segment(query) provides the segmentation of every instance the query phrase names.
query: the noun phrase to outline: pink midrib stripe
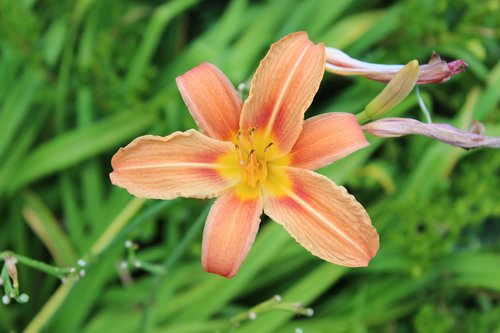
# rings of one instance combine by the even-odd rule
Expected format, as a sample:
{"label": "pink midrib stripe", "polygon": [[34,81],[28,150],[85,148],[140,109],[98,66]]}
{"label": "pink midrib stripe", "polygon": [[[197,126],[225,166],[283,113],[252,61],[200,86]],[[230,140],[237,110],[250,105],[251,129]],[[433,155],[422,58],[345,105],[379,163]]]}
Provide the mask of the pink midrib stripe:
{"label": "pink midrib stripe", "polygon": [[224,164],[225,165],[212,163],[188,162],[182,162],[180,163],[165,163],[155,164],[141,165],[124,167],[120,167],[116,168],[117,171],[126,170],[154,169],[162,168],[166,169],[173,168],[189,168],[208,169],[206,168],[213,169],[219,169],[234,168],[234,165]]}
{"label": "pink midrib stripe", "polygon": [[362,248],[355,242],[343,232],[328,221],[328,219],[292,191],[289,190],[284,187],[280,186],[287,195],[289,197],[296,202],[306,210],[313,214],[316,217],[325,225],[334,232],[351,244],[364,255],[366,255],[366,251]]}
{"label": "pink midrib stripe", "polygon": [[277,113],[280,108],[284,98],[284,96],[291,82],[293,77],[297,71],[298,68],[310,47],[312,47],[308,44],[301,53],[298,58],[284,84],[281,90],[277,100],[275,104],[268,124],[266,130],[264,138],[267,140],[272,129],[277,116]]}

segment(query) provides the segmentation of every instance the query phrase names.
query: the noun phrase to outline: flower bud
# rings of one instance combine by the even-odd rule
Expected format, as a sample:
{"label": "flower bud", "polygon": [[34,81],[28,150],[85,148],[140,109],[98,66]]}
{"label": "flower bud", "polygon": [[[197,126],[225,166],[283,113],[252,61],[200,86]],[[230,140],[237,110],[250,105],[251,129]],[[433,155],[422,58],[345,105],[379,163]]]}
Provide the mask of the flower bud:
{"label": "flower bud", "polygon": [[413,89],[419,75],[419,66],[417,61],[413,60],[405,66],[393,77],[380,94],[375,97],[366,107],[365,109],[358,118],[362,122],[365,120],[374,120],[381,117],[405,99]]}
{"label": "flower bud", "polygon": [[414,119],[400,118],[386,118],[363,125],[362,129],[371,134],[380,137],[398,137],[413,134],[426,136],[450,145],[468,149],[480,147],[500,148],[500,137],[487,137],[480,132],[485,130],[481,123],[473,124],[472,131],[464,131],[456,128],[448,124],[442,123],[423,123]]}
{"label": "flower bud", "polygon": [[[335,48],[326,47],[326,71],[336,74],[345,76],[356,75],[360,75],[373,80],[384,82],[388,82],[405,66],[401,65],[388,65],[376,64],[360,61],[351,57],[345,53]],[[437,53],[433,52],[428,64],[420,65],[419,75],[416,84],[440,83],[448,81],[451,77],[464,71],[469,66],[464,60],[455,60],[451,62],[443,61]]]}

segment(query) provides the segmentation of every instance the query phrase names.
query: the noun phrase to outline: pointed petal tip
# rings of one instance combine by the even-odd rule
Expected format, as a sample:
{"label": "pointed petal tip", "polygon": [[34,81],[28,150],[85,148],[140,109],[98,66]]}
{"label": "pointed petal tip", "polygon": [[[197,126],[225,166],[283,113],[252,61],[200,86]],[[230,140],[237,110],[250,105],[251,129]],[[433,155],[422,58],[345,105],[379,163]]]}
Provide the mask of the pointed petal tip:
{"label": "pointed petal tip", "polygon": [[238,130],[239,121],[242,104],[241,98],[231,82],[219,68],[209,62],[204,62],[193,68],[176,78],[176,84],[184,101],[195,121],[200,129],[211,137],[225,141],[229,141]]}
{"label": "pointed petal tip", "polygon": [[214,274],[223,277],[227,279],[230,279],[234,277],[238,271],[238,269],[218,269],[217,267],[213,267],[207,266],[207,264],[203,262],[202,261],[202,265],[204,269],[207,273]]}
{"label": "pointed petal tip", "polygon": [[293,184],[293,192],[289,192],[284,196],[277,196],[264,192],[266,205],[265,213],[284,227],[293,238],[312,254],[324,260],[334,264],[350,267],[365,267],[378,251],[379,245],[379,236],[366,211],[344,187],[335,185],[331,180],[326,177],[307,170],[287,167],[286,170]]}
{"label": "pointed petal tip", "polygon": [[[112,159],[113,170],[109,177],[113,184],[126,189],[132,195],[145,198],[169,200],[180,196],[184,197],[203,198],[213,197],[225,191],[232,185],[232,181],[218,172],[218,159],[234,149],[232,144],[210,138],[194,130],[189,130],[185,132],[175,132],[168,136],[164,137],[149,135],[142,136],[135,139],[124,148],[120,149]],[[180,150],[183,154],[179,155]]]}
{"label": "pointed petal tip", "polygon": [[272,44],[267,54],[261,61],[251,82],[249,96],[244,102],[240,122],[240,129],[245,130],[252,127],[262,129],[265,141],[273,137],[273,142],[282,156],[291,150],[301,131],[304,114],[309,107],[318,89],[324,74],[325,66],[325,49],[323,45],[315,44],[310,40],[305,32],[296,32],[286,36]]}
{"label": "pointed petal tip", "polygon": [[366,139],[356,117],[352,114],[339,112],[337,113],[327,113],[319,115],[306,119],[300,135],[290,154],[291,162],[293,166],[312,170],[316,170],[332,163],[348,155],[369,145],[369,143]]}
{"label": "pointed petal tip", "polygon": [[453,62],[448,63],[448,67],[450,71],[450,74],[451,76],[456,75],[461,73],[467,69],[469,65],[464,60],[458,59],[460,60],[451,61]]}

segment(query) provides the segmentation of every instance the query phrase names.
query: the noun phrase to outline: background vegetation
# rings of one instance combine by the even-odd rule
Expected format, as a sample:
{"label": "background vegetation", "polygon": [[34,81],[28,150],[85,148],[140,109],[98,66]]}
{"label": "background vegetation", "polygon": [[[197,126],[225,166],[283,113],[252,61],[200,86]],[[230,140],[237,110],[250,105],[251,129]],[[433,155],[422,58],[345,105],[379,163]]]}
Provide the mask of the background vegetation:
{"label": "background vegetation", "polygon": [[[314,41],[342,49],[358,58],[379,63],[405,63],[413,58],[425,63],[434,49],[446,59],[465,58],[471,68],[445,84],[421,87],[421,92],[435,119],[466,129],[473,118],[485,123],[489,135],[500,135],[500,115],[498,105],[500,86],[498,0],[375,1],[331,0],[206,1],[0,0],[0,248],[58,267],[76,267],[58,272],[45,267],[51,275],[18,261],[20,291],[31,298],[23,304],[0,305],[0,332],[173,332],[231,331],[230,318],[280,293],[284,302],[301,302],[315,309],[314,317],[296,316],[294,312],[277,310],[258,314],[255,320],[241,323],[235,332],[333,332],[500,332],[500,154],[493,150],[461,150],[421,137],[381,140],[370,137],[371,146],[321,171],[346,187],[365,205],[381,235],[381,251],[366,269],[348,269],[325,263],[306,252],[275,223],[264,221],[255,244],[239,274],[232,281],[205,273],[199,264],[202,225],[211,202],[182,199],[167,202],[137,199],[108,182],[111,155],[135,137],[147,133],[163,135],[195,126],[176,89],[174,78],[203,61],[213,62],[227,74],[235,85],[248,80],[271,43],[291,32],[305,29]],[[384,87],[379,83],[327,74],[309,115],[331,111],[358,112]],[[422,119],[414,94],[392,113]],[[123,245],[128,238],[141,247],[136,251]],[[135,259],[141,260],[142,268],[134,268]]]}

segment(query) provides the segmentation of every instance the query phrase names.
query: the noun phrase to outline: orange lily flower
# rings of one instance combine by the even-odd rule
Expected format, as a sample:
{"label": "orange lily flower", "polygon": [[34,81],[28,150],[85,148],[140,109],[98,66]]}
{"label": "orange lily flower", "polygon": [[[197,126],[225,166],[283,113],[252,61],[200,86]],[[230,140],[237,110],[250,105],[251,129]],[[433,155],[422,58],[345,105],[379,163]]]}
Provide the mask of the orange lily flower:
{"label": "orange lily flower", "polygon": [[242,103],[238,93],[220,70],[208,63],[203,63],[177,78],[177,84],[189,110],[203,134],[195,130],[174,133],[165,137],[148,135],[137,138],[116,153],[112,160],[113,171],[110,175],[112,183],[128,190],[131,194],[142,197],[160,199],[170,199],[181,196],[199,198],[218,197],[211,209],[204,229],[202,251],[202,264],[206,271],[228,277],[234,276],[239,269],[256,236],[262,211],[285,228],[299,243],[313,254],[327,261],[346,266],[366,266],[379,248],[378,236],[365,210],[343,187],[335,185],[331,180],[313,171],[368,145],[363,133],[354,116],[346,113],[332,113],[319,115],[304,121],[303,116],[317,91],[325,69],[325,49],[322,44],[314,45],[303,31],[287,36],[274,44],[258,68],[252,81],[249,97]]}

